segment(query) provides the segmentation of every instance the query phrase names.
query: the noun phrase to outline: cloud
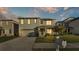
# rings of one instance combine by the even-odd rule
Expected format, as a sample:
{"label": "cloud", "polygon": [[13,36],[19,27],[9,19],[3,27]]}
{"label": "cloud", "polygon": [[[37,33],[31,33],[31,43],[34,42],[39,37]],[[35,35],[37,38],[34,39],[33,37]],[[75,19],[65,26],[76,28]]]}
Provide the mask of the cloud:
{"label": "cloud", "polygon": [[34,7],[32,10],[27,12],[26,16],[29,17],[42,17],[42,13],[46,12],[44,13],[54,14],[60,10],[59,7]]}
{"label": "cloud", "polygon": [[64,7],[64,11],[68,10],[70,7]]}
{"label": "cloud", "polygon": [[34,8],[33,10],[28,12],[26,15],[28,17],[39,17],[40,16],[40,12],[36,9]]}
{"label": "cloud", "polygon": [[10,12],[9,8],[5,7],[0,7],[0,17],[2,17],[2,19],[10,19],[18,21],[16,20],[17,18],[17,16],[11,12]]}
{"label": "cloud", "polygon": [[75,10],[71,9],[67,11],[65,11],[61,14],[60,15],[61,20],[64,20],[72,15],[73,15],[74,11]]}
{"label": "cloud", "polygon": [[37,8],[37,9],[45,12],[54,13],[58,11],[58,7],[41,7]]}
{"label": "cloud", "polygon": [[0,13],[5,14],[8,12],[8,8],[4,7],[0,7]]}

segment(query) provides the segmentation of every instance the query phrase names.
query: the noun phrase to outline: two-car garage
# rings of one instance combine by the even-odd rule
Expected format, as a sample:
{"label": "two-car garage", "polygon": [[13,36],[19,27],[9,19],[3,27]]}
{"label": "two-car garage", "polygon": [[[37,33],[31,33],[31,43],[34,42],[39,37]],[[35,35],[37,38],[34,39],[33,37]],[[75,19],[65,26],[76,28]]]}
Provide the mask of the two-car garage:
{"label": "two-car garage", "polygon": [[23,29],[19,31],[20,36],[26,36],[30,33],[35,31],[32,29]]}

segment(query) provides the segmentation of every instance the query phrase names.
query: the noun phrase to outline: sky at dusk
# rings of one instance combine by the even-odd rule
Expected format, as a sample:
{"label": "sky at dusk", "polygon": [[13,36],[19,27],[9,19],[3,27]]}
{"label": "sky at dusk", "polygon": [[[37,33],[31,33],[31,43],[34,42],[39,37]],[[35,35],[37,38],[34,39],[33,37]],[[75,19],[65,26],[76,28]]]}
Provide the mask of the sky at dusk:
{"label": "sky at dusk", "polygon": [[5,13],[3,14],[10,13],[18,17],[20,16],[21,17],[35,17],[46,18],[50,18],[59,20],[63,20],[69,17],[79,17],[79,8],[77,7],[14,7],[2,8],[1,6],[0,11],[0,12]]}

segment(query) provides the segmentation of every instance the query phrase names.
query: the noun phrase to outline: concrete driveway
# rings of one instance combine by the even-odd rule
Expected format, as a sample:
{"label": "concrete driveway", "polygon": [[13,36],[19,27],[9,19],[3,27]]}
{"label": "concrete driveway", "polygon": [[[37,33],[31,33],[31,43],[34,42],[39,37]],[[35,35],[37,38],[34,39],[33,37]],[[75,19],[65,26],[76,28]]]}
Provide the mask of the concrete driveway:
{"label": "concrete driveway", "polygon": [[32,47],[34,43],[35,39],[35,37],[29,37],[31,38],[27,37],[20,37],[16,38],[12,40],[2,43],[0,43],[0,51],[32,51]]}

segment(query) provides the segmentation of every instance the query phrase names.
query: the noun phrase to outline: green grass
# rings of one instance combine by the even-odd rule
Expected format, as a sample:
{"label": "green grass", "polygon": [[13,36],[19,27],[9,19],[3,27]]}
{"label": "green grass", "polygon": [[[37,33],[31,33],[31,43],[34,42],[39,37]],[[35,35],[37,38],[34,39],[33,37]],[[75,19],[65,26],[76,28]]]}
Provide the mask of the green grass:
{"label": "green grass", "polygon": [[17,37],[14,36],[4,36],[0,37],[0,43],[10,40],[12,40],[12,39]]}
{"label": "green grass", "polygon": [[[54,42],[56,36],[49,35],[51,36],[41,37],[37,37],[35,42],[38,43],[50,43]],[[79,35],[64,35],[60,36],[60,37],[65,40],[69,43],[79,43]]]}
{"label": "green grass", "polygon": [[63,39],[70,43],[78,43],[79,41],[79,36],[75,35],[64,35],[60,37],[62,37],[62,39]]}
{"label": "green grass", "polygon": [[35,43],[52,43],[55,37],[53,36],[48,36],[44,37],[37,37]]}

